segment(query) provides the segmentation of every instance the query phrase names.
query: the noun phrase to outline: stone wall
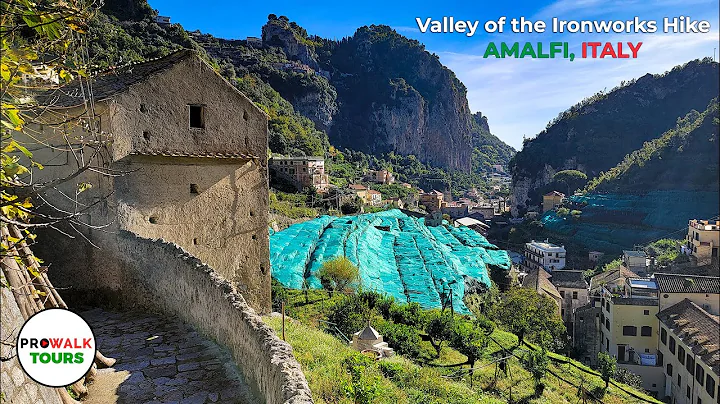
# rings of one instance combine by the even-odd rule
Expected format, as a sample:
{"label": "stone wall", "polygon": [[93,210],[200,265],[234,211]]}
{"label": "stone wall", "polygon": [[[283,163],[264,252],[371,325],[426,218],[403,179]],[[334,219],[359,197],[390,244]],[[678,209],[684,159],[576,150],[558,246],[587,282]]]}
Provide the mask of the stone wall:
{"label": "stone wall", "polygon": [[[228,348],[255,394],[267,403],[312,403],[311,393],[300,366],[294,357],[290,345],[278,338],[270,327],[263,323],[260,317],[246,302],[234,286],[211,268],[175,244],[141,237],[131,232],[122,231],[115,235],[107,235],[106,248],[94,251],[95,262],[104,262],[103,269],[113,275],[113,283],[117,282],[119,289],[106,287],[97,279],[92,280],[96,289],[88,289],[79,278],[69,294],[86,301],[102,296],[122,307],[132,307],[159,312],[178,318],[192,325],[200,332]],[[75,287],[83,287],[82,292]]]}
{"label": "stone wall", "polygon": [[14,344],[18,334],[23,324],[24,320],[11,291],[5,287],[0,287],[0,335],[0,356],[4,359],[0,363],[0,402],[16,404],[62,404],[61,398],[55,389],[40,385],[28,377],[22,369],[15,355],[14,347],[7,344]]}

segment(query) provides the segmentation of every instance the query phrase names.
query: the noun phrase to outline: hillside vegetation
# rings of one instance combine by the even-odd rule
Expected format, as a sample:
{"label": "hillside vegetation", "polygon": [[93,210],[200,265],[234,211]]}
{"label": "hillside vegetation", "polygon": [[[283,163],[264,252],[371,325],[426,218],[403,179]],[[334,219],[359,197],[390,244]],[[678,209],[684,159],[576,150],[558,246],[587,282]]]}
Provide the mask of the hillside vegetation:
{"label": "hillside vegetation", "polygon": [[[502,403],[513,402],[536,403],[583,403],[582,390],[588,402],[617,403],[659,403],[650,397],[627,386],[613,381],[607,391],[603,391],[604,383],[598,373],[562,355],[548,353],[549,361],[547,371],[540,380],[544,387],[539,393],[526,362],[527,355],[538,348],[534,344],[518,346],[515,335],[498,328],[492,330],[470,377],[470,366],[465,355],[448,345],[443,345],[435,359],[435,350],[427,339],[417,340],[417,359],[403,354],[379,361],[372,360],[349,347],[343,340],[324,331],[323,320],[338,318],[331,313],[338,307],[344,307],[343,302],[346,296],[336,295],[331,298],[319,291],[284,291],[285,306],[296,319],[286,318],[284,338],[292,345],[295,356],[301,364],[316,403],[439,403]],[[402,309],[402,304],[387,321],[376,317],[372,322],[384,335],[386,341],[392,341],[393,329],[400,329],[413,318],[413,310]],[[274,315],[263,318],[281,336],[283,331],[282,320]],[[498,358],[507,358],[507,374],[498,367]],[[403,342],[389,342],[397,350]],[[458,317],[458,321],[468,321]]]}
{"label": "hillside vegetation", "polygon": [[558,170],[577,169],[592,179],[622,161],[625,156],[643,148],[644,143],[651,141],[676,126],[678,120],[693,110],[704,111],[712,99],[717,96],[719,89],[719,78],[718,63],[707,58],[689,62],[661,75],[647,75],[619,86],[609,92],[601,91],[562,113],[534,138],[525,140],[523,149],[517,153],[510,164],[515,188],[515,199],[520,206],[531,206],[540,202],[540,190]]}
{"label": "hillside vegetation", "polygon": [[644,143],[643,147],[629,154],[616,166],[592,179],[584,190],[588,192],[618,192],[628,193],[668,189],[718,191],[717,175],[720,170],[718,158],[718,101],[716,97],[702,113],[693,110],[677,121],[676,127],[666,132],[662,136]]}

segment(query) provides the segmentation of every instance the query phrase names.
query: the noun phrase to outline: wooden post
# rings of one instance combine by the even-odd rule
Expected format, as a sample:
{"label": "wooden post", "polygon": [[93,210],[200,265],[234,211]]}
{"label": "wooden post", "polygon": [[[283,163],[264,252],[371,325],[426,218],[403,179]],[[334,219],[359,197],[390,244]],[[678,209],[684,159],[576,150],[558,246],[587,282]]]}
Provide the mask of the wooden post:
{"label": "wooden post", "polygon": [[281,302],[282,322],[282,339],[285,340],[285,302],[284,300],[282,301]]}

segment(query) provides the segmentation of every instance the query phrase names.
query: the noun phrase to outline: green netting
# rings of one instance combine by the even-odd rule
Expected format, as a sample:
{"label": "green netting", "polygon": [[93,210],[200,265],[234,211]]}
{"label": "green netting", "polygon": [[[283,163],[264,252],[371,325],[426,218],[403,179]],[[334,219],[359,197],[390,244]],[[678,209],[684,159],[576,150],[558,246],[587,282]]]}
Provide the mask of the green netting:
{"label": "green netting", "polygon": [[643,195],[593,194],[585,196],[575,196],[568,198],[573,202],[587,205],[582,208],[581,217],[559,216],[553,211],[546,213],[541,220],[547,229],[571,236],[574,240],[592,249],[616,253],[639,244],[645,244],[661,238],[684,238],[689,219],[714,217],[718,214],[719,196],[718,192],[664,191],[654,191]]}
{"label": "green netting", "polygon": [[324,216],[314,220],[294,225],[283,231],[270,235],[272,275],[286,287],[300,289],[305,281],[311,289],[322,287],[316,274],[324,262],[343,255],[357,265],[360,270],[360,281],[364,289],[373,290],[393,296],[398,301],[416,302],[424,308],[438,308],[442,306],[442,294],[452,293],[454,310],[468,315],[469,311],[462,301],[465,291],[465,278],[472,278],[489,286],[488,265],[509,270],[511,262],[506,252],[498,249],[479,234],[470,229],[450,227],[446,225],[435,227],[426,227],[422,218],[418,219],[408,216],[396,209],[377,213],[338,218]]}

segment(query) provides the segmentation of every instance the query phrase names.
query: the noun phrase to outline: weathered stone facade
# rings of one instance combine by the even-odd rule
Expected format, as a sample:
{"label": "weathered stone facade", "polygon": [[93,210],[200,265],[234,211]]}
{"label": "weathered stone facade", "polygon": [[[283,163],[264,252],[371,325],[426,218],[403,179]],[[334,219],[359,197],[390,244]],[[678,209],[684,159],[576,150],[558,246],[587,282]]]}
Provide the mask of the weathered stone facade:
{"label": "weathered stone facade", "polygon": [[[112,291],[123,288],[122,276],[106,269],[103,249],[114,249],[113,241],[98,235],[125,230],[147,238],[162,238],[177,244],[207,263],[235,285],[251,306],[262,313],[270,310],[270,275],[268,230],[267,116],[192,51],[180,51],[167,57],[98,76],[93,83],[97,124],[110,142],[95,159],[99,170],[119,176],[103,176],[90,169],[58,190],[73,196],[78,183],[91,182],[93,188],[79,195],[80,202],[92,206],[85,221],[95,226],[109,225],[102,229],[88,229],[78,226],[90,242],[78,237],[72,240],[50,233],[42,236],[55,242],[37,253],[52,264],[51,276],[57,287],[72,287],[75,291],[103,289]],[[49,152],[44,147],[36,152],[38,162],[53,162],[35,174],[41,178],[57,178],[76,171],[78,165],[70,152]],[[61,97],[47,101],[55,106],[40,119],[49,122],[83,114],[84,106],[77,106],[83,100],[71,97],[68,89]],[[65,141],[56,128],[42,131],[51,143],[61,147]],[[72,202],[50,191],[46,196],[62,207],[72,207]],[[84,133],[76,128],[70,138],[71,143]]]}

